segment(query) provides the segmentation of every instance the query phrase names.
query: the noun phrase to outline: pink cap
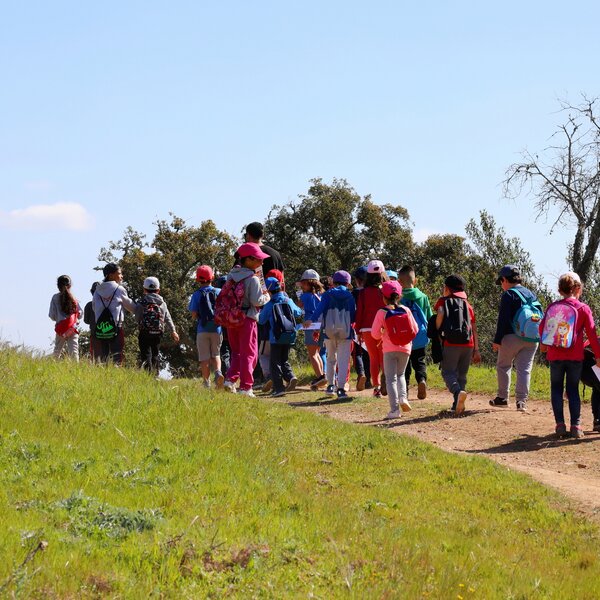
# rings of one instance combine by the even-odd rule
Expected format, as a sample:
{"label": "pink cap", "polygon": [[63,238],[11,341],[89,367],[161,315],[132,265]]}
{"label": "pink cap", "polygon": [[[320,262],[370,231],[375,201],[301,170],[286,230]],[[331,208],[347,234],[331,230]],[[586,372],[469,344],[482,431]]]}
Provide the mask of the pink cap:
{"label": "pink cap", "polygon": [[370,273],[385,273],[385,268],[383,264],[380,260],[371,260],[367,265],[367,272]]}
{"label": "pink cap", "polygon": [[212,281],[214,277],[213,271],[211,267],[207,265],[202,265],[197,268],[196,273],[196,280],[199,281],[201,280],[206,281]]}
{"label": "pink cap", "polygon": [[388,298],[395,293],[402,297],[402,285],[397,281],[387,281],[382,284],[382,292],[384,297]]}
{"label": "pink cap", "polygon": [[240,258],[252,257],[263,260],[269,257],[269,255],[263,252],[258,244],[252,242],[248,242],[243,244],[237,249],[237,253]]}

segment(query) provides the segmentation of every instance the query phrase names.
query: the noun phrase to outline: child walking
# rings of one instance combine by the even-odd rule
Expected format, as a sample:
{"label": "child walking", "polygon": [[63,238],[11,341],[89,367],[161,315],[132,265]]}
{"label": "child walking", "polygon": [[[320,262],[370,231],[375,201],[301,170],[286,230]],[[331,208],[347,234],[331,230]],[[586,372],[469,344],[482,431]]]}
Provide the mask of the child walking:
{"label": "child walking", "polygon": [[55,339],[53,356],[56,359],[60,358],[65,349],[68,356],[77,362],[79,361],[79,340],[78,323],[81,317],[82,313],[80,305],[71,292],[71,278],[66,275],[62,275],[57,278],[57,285],[59,292],[53,295],[49,309],[49,318],[56,322],[55,329]]}
{"label": "child walking", "polygon": [[[313,315],[318,305],[325,290],[320,281],[319,274],[313,269],[308,269],[303,272],[299,282],[301,293],[299,297],[299,305],[304,311],[305,321],[314,321]],[[323,361],[320,352],[321,347],[319,331],[309,330],[304,331],[304,340],[308,355],[309,360],[314,372],[315,376],[310,383],[311,388],[313,391],[326,384]]]}
{"label": "child walking", "polygon": [[139,329],[138,340],[142,367],[149,372],[159,374],[159,351],[163,333],[169,332],[174,342],[178,342],[179,338],[166,303],[160,295],[160,284],[157,277],[146,277],[143,284],[145,294],[136,305],[135,314]]}
{"label": "child walking", "polygon": [[221,290],[212,286],[214,275],[213,269],[207,265],[200,265],[196,271],[196,280],[199,286],[192,296],[188,307],[193,319],[197,321],[196,334],[196,342],[200,372],[203,379],[204,388],[210,388],[210,378],[211,366],[214,372],[214,382],[218,390],[224,385],[224,378],[221,367],[220,351],[222,343],[222,328],[214,322],[214,311],[216,299]]}
{"label": "child walking", "polygon": [[[363,347],[355,331],[355,338],[353,348],[354,367],[357,375],[356,390],[361,391],[367,388],[371,388],[370,375],[370,364],[368,352]],[[351,292],[354,298],[356,304],[358,304],[358,298],[364,287],[364,283],[367,275],[367,266],[360,266],[353,273],[355,284]]]}
{"label": "child walking", "polygon": [[467,398],[466,386],[469,367],[472,362],[478,364],[481,360],[474,311],[468,302],[465,290],[466,282],[460,275],[452,274],[445,278],[443,295],[434,306],[436,313],[436,328],[441,338],[443,347],[441,366],[442,376],[448,389],[453,395],[452,411],[459,415],[464,412]]}
{"label": "child walking", "polygon": [[402,294],[402,285],[397,281],[388,281],[383,283],[382,290],[386,307],[377,311],[372,325],[371,334],[375,340],[382,340],[384,369],[389,395],[390,412],[386,415],[385,420],[396,419],[400,417],[400,406],[403,412],[411,411],[411,407],[407,398],[407,387],[405,377],[405,372],[411,352],[412,342],[419,328],[409,308],[400,305]]}
{"label": "child walking", "polygon": [[540,324],[541,350],[547,352],[547,358],[550,364],[551,396],[552,407],[556,424],[556,434],[560,437],[565,436],[567,432],[564,416],[563,399],[565,388],[568,399],[570,416],[570,435],[575,438],[582,438],[584,434],[580,424],[581,414],[581,402],[579,390],[579,382],[582,372],[584,356],[584,331],[596,358],[596,365],[600,367],[600,343],[597,336],[593,317],[589,306],[579,300],[584,286],[575,272],[567,272],[559,277],[558,290],[562,298],[549,306]]}
{"label": "child walking", "polygon": [[[350,284],[351,278],[348,272],[340,270],[333,275],[332,281],[334,286],[325,292],[312,315],[312,319],[305,321],[304,326],[309,327],[313,321],[318,321],[322,315],[325,344],[327,352],[326,374],[328,386],[326,392],[330,396],[336,396],[341,399],[346,399],[348,396],[344,387],[348,378],[352,348],[353,330],[352,324],[355,318],[356,310],[354,299],[351,293],[347,288]],[[337,368],[337,392],[336,394],[334,383],[336,375]]]}
{"label": "child walking", "polygon": [[[289,362],[289,352],[296,339],[296,324],[295,319],[302,316],[302,310],[282,291],[280,282],[274,277],[270,277],[265,280],[266,287],[270,295],[270,299],[261,310],[259,316],[259,325],[269,323],[270,361],[270,372],[273,384],[272,397],[283,397],[287,391],[292,391],[298,383]],[[288,382],[286,388],[284,380]]]}

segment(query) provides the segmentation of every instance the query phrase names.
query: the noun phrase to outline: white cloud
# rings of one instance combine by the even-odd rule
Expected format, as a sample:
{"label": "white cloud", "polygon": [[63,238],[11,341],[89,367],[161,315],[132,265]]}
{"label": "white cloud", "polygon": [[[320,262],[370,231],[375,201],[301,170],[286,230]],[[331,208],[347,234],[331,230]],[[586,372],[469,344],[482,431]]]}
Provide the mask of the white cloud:
{"label": "white cloud", "polygon": [[83,231],[91,229],[93,225],[93,218],[83,205],[78,203],[68,202],[61,202],[53,204],[42,204],[34,205],[21,209],[16,209],[9,211],[0,211],[0,227],[8,229],[27,229],[40,230],[63,229],[75,231]]}
{"label": "white cloud", "polygon": [[429,236],[434,235],[443,235],[444,232],[426,228],[421,228],[413,230],[413,238],[415,242],[420,243],[426,241]]}

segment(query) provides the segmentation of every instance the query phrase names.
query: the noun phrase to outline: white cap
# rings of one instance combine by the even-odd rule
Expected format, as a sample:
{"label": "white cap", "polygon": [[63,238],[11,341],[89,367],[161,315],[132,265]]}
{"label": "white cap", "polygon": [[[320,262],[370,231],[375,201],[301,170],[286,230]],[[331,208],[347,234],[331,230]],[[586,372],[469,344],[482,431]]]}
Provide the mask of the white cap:
{"label": "white cap", "polygon": [[367,265],[367,272],[370,273],[385,273],[385,268],[383,264],[380,260],[371,260]]}
{"label": "white cap", "polygon": [[319,275],[316,270],[312,269],[308,269],[306,270],[305,270],[300,279],[300,281],[305,280],[320,280]]}
{"label": "white cap", "polygon": [[160,288],[160,284],[158,278],[154,277],[147,277],[144,281],[143,287],[147,290],[154,291],[159,290]]}

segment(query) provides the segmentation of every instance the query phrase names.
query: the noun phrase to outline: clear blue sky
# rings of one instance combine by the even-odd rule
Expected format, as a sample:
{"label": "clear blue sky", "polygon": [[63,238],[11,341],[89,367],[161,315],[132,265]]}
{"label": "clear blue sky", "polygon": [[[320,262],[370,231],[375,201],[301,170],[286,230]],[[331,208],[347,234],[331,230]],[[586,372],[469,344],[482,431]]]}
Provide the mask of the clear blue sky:
{"label": "clear blue sky", "polygon": [[372,193],[374,201],[402,204],[409,210],[418,238],[430,231],[464,234],[464,225],[484,207],[531,251],[539,272],[549,277],[565,269],[567,232],[546,238],[547,226],[534,221],[530,202],[515,204],[502,200],[500,184],[505,170],[523,148],[543,149],[561,116],[557,113],[559,96],[577,101],[580,92],[599,96],[598,72],[600,7],[592,2],[430,3],[322,1],[282,2],[0,2],[0,240],[5,284],[0,300],[0,338],[48,349],[54,332],[46,311],[59,273],[72,275],[76,296],[87,302],[99,248],[119,236],[128,225],[151,234],[155,218],[166,218],[170,210],[192,223],[211,218],[222,228],[236,234],[249,221],[263,219],[270,207],[306,191],[310,177],[345,177],[360,194]]}

